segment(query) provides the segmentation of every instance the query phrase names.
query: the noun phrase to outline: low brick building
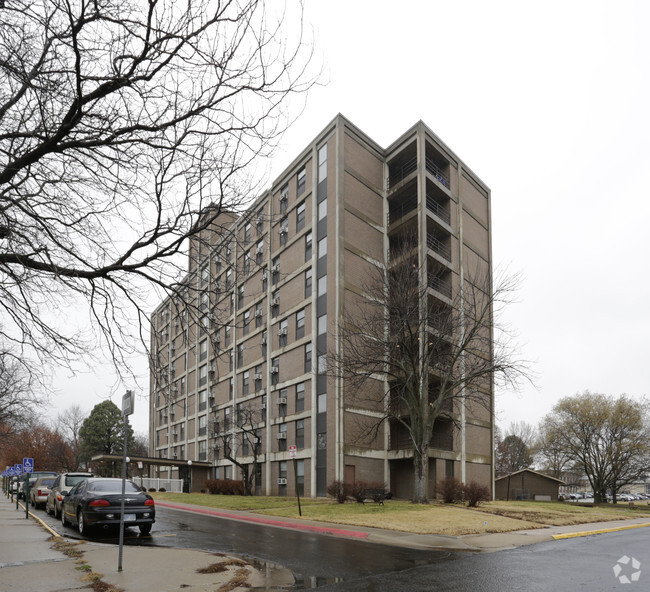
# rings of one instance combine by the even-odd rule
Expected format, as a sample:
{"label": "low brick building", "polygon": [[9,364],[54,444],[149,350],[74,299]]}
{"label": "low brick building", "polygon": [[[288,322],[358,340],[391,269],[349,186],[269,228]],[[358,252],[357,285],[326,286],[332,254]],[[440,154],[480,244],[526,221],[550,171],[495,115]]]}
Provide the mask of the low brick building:
{"label": "low brick building", "polygon": [[529,469],[524,469],[495,479],[495,499],[506,500],[545,500],[558,501],[559,486],[564,484],[564,481]]}

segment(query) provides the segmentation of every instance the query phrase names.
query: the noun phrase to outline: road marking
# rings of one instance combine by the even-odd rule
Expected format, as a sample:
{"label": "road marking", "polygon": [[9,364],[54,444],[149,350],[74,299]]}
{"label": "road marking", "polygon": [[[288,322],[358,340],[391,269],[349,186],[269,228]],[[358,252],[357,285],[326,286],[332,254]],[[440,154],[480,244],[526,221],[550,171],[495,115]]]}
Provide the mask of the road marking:
{"label": "road marking", "polygon": [[601,529],[590,531],[586,531],[562,534],[557,535],[553,535],[552,538],[556,540],[580,537],[611,532],[621,531],[631,529],[646,527],[650,526],[650,523],[644,523],[644,524],[621,526],[619,527],[614,527],[606,529]]}

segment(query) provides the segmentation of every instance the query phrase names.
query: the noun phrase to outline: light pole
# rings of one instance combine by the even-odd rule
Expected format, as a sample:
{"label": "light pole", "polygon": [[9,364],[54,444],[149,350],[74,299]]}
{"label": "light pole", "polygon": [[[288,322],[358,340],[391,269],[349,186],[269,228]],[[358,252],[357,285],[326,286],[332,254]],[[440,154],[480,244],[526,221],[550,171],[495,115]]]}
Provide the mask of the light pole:
{"label": "light pole", "polygon": [[188,493],[192,493],[192,460],[188,460],[187,463],[189,468],[188,473]]}

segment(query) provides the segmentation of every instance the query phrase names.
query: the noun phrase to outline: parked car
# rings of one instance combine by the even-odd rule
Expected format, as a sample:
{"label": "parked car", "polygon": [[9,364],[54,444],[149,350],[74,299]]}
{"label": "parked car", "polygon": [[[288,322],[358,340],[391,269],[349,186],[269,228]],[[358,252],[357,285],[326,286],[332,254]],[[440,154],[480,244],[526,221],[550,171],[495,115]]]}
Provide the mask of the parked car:
{"label": "parked car", "polygon": [[[90,478],[80,482],[67,493],[64,489],[61,493],[63,497],[61,519],[63,526],[70,524],[78,527],[80,534],[87,535],[92,528],[100,526],[105,527],[117,526],[120,524],[122,495],[122,480],[111,478]],[[155,519],[155,507],[153,498],[129,479],[125,484],[124,505],[125,503],[124,522],[125,526],[138,526],[142,534],[149,534]]]}
{"label": "parked car", "polygon": [[57,477],[58,473],[53,471],[37,471],[39,472],[25,473],[19,477],[19,490],[18,495],[19,499],[26,500],[26,483],[29,478],[30,489],[34,486],[35,481],[40,477]]}
{"label": "parked car", "polygon": [[45,507],[48,495],[50,492],[50,488],[53,484],[56,478],[54,477],[39,477],[30,488],[29,495],[29,501],[32,507],[36,508],[41,507]]}
{"label": "parked car", "polygon": [[59,474],[56,479],[47,498],[45,509],[48,514],[53,515],[57,518],[61,518],[61,506],[63,497],[61,493],[64,490],[69,491],[80,482],[95,475],[91,472],[71,472]]}

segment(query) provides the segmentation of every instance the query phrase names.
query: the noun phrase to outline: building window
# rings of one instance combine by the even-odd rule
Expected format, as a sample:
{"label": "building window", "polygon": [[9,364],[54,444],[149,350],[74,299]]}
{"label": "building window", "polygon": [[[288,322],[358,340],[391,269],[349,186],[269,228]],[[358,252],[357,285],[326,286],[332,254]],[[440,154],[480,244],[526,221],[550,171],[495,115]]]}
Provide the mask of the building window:
{"label": "building window", "polygon": [[305,236],[305,261],[309,261],[311,259],[312,255],[312,232],[308,232]]}
{"label": "building window", "polygon": [[227,347],[230,345],[231,341],[231,330],[230,326],[226,326],[224,329],[224,333],[225,337],[224,338],[225,346]]}
{"label": "building window", "polygon": [[224,431],[228,431],[230,429],[231,425],[230,423],[231,419],[231,408],[227,406],[224,410]]}
{"label": "building window", "polygon": [[306,209],[305,202],[301,202],[303,203],[299,204],[296,210],[296,232],[300,231],[305,225],[306,213]]}
{"label": "building window", "polygon": [[209,280],[209,267],[210,266],[206,265],[201,268],[200,275],[200,287],[204,287],[208,284]]}
{"label": "building window", "polygon": [[206,359],[208,354],[207,340],[204,340],[200,342],[199,347],[199,360],[202,361]]}
{"label": "building window", "polygon": [[318,335],[322,335],[327,333],[327,316],[326,314],[318,317],[317,321],[318,323]]}
{"label": "building window", "polygon": [[203,386],[207,384],[207,367],[208,366],[204,365],[199,368],[199,386]]}
{"label": "building window", "polygon": [[249,333],[250,329],[250,310],[244,313],[243,318],[243,335],[247,335]]}
{"label": "building window", "polygon": [[254,386],[256,392],[262,389],[262,364],[255,366],[254,385]]}
{"label": "building window", "polygon": [[305,336],[305,309],[302,309],[296,312],[296,339],[299,339]]}
{"label": "building window", "polygon": [[285,319],[280,322],[279,327],[278,333],[279,339],[279,347],[286,347],[288,340],[288,321]]}
{"label": "building window", "polygon": [[267,353],[267,344],[268,334],[266,330],[262,331],[261,344],[262,356],[265,356]]}
{"label": "building window", "polygon": [[280,222],[280,246],[286,246],[288,239],[288,217],[283,217]]}
{"label": "building window", "polygon": [[276,386],[279,382],[279,359],[280,358],[276,357],[271,359],[271,383]]}
{"label": "building window", "polygon": [[304,373],[311,373],[312,369],[312,343],[306,343],[304,349]]}
{"label": "building window", "polygon": [[247,275],[250,271],[251,263],[251,253],[249,249],[248,251],[246,251],[244,255],[243,268],[243,273]]}
{"label": "building window", "polygon": [[261,326],[263,321],[263,311],[262,302],[258,302],[255,306],[255,327],[257,328]]}
{"label": "building window", "polygon": [[327,254],[327,237],[323,237],[322,239],[318,241],[318,252],[317,256],[319,259]]}
{"label": "building window", "polygon": [[262,233],[264,229],[264,225],[263,210],[259,210],[257,214],[256,223],[256,227],[257,233],[258,235],[263,234]]}
{"label": "building window", "polygon": [[266,292],[268,285],[268,272],[266,268],[262,270],[262,292]]}
{"label": "building window", "polygon": [[280,389],[278,399],[278,414],[281,418],[287,415],[287,388],[282,388],[284,389]]}
{"label": "building window", "polygon": [[288,185],[286,185],[281,188],[280,199],[280,213],[285,214],[287,210],[288,206]]}
{"label": "building window", "polygon": [[454,477],[454,461],[452,460],[446,460],[445,463],[445,476],[449,478],[450,477]]}
{"label": "building window", "polygon": [[228,290],[232,287],[232,272],[231,268],[226,270],[225,279],[225,289]]}
{"label": "building window", "polygon": [[244,285],[242,285],[238,287],[237,294],[237,309],[241,308],[244,304]]}
{"label": "building window", "polygon": [[305,382],[296,384],[295,399],[295,412],[298,413],[304,411],[305,395]]}
{"label": "building window", "polygon": [[199,411],[204,411],[207,407],[207,391],[202,389],[199,393]]}
{"label": "building window", "polygon": [[276,317],[279,313],[279,308],[280,300],[279,291],[275,291],[272,295],[271,306],[271,315],[272,317]]}
{"label": "building window", "polygon": [[230,315],[232,315],[234,314],[235,304],[235,294],[231,293],[230,296]]}
{"label": "building window", "polygon": [[232,248],[230,243],[228,243],[225,248],[226,257],[226,261],[227,263],[231,263],[232,259]]}
{"label": "building window", "polygon": [[327,276],[323,276],[318,279],[318,296],[322,296],[326,294],[327,290]]}
{"label": "building window", "polygon": [[278,451],[287,451],[287,425],[288,424],[284,423],[279,425],[278,440]]}
{"label": "building window", "polygon": [[245,396],[249,394],[250,386],[250,371],[246,370],[248,371],[243,372],[242,377],[242,396]]}
{"label": "building window", "polygon": [[297,420],[295,423],[296,434],[295,437],[295,444],[297,448],[304,448],[304,420]]}
{"label": "building window", "polygon": [[325,197],[318,205],[318,221],[320,221],[326,218],[327,212],[327,200]]}
{"label": "building window", "polygon": [[232,371],[234,367],[234,353],[232,349],[230,350],[229,351],[229,370]]}
{"label": "building window", "polygon": [[264,242],[263,239],[262,239],[257,242],[255,254],[256,254],[256,262],[259,266],[263,261]]}
{"label": "building window", "polygon": [[307,298],[311,296],[312,288],[312,269],[310,268],[305,271],[305,298]]}
{"label": "building window", "polygon": [[322,354],[318,356],[318,374],[321,375],[325,375],[327,370],[327,363],[326,354]]}
{"label": "building window", "polygon": [[318,182],[321,182],[327,178],[327,144],[324,144],[318,151]]}
{"label": "building window", "polygon": [[277,257],[273,258],[272,262],[271,273],[271,282],[273,285],[277,283],[279,279],[280,275],[280,259],[278,255]]}
{"label": "building window", "polygon": [[297,173],[297,196],[300,196],[305,191],[306,185],[306,171],[304,167]]}
{"label": "building window", "polygon": [[231,376],[229,380],[229,400],[232,400],[234,395],[234,380]]}
{"label": "building window", "polygon": [[243,366],[244,362],[244,348],[243,344],[239,344],[237,347],[237,367],[239,368]]}
{"label": "building window", "polygon": [[247,245],[251,240],[251,233],[252,227],[250,222],[245,225],[244,236],[244,240]]}
{"label": "building window", "polygon": [[204,415],[199,417],[198,428],[198,437],[205,436],[207,432],[207,417],[208,416]]}

